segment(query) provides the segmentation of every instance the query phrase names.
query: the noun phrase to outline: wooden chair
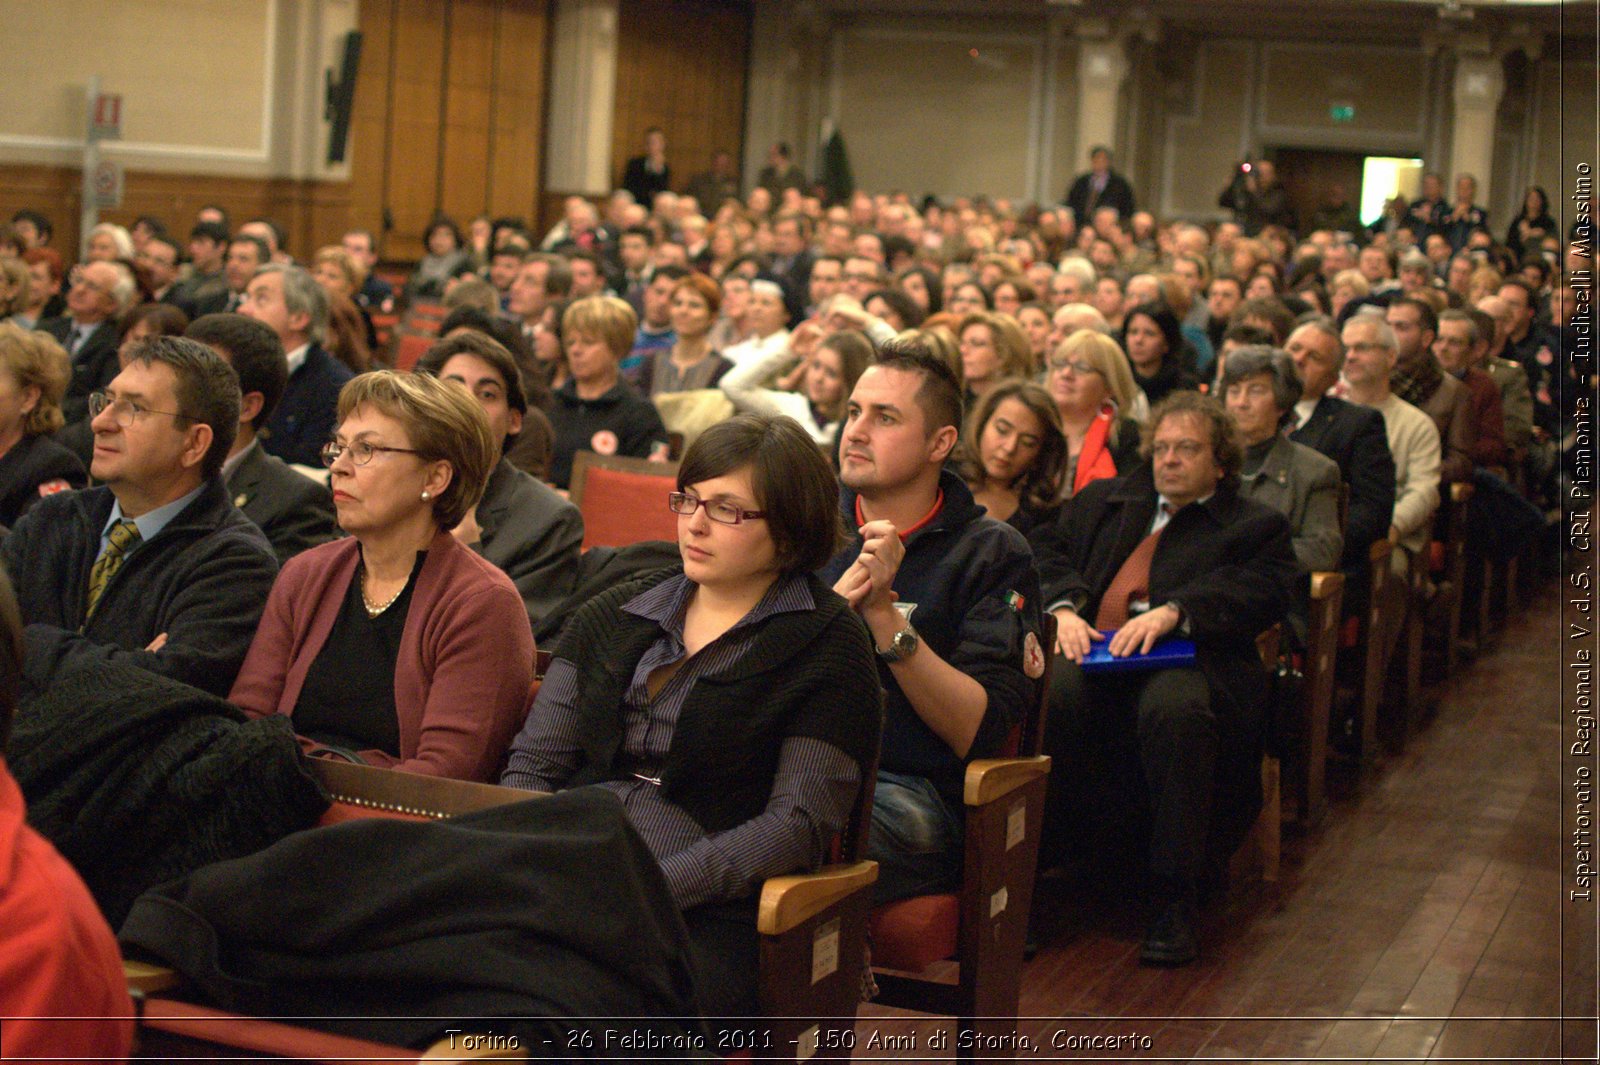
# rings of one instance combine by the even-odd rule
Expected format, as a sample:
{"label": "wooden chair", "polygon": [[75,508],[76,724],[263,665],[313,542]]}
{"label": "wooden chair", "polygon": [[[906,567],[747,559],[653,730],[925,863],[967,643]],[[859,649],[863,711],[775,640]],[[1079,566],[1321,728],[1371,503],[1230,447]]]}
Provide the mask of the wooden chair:
{"label": "wooden chair", "polygon": [[[1056,652],[1056,621],[1046,614],[1040,636],[1046,659],[1043,674],[1037,681],[1036,697],[1016,735],[1016,757],[977,760],[968,765],[964,785],[965,822],[963,876],[958,893],[910,898],[878,907],[872,914],[872,946],[874,967],[882,1005],[957,1018],[957,1030],[996,1035],[1012,1033],[1019,1006],[1021,969],[1036,868],[1050,758],[1040,754],[1048,705],[1050,673]],[[954,957],[958,969],[954,982],[945,979],[940,963]],[[971,1059],[974,1049],[960,1049],[960,1058]]]}
{"label": "wooden chair", "polygon": [[[863,860],[876,773],[867,772],[859,789],[850,823],[835,848],[837,860],[814,873],[771,878],[762,886],[757,921],[760,944],[759,1004],[766,1017],[759,1026],[764,1036],[770,1031],[772,1053],[800,1059],[848,1056],[849,1041],[836,1033],[852,1029],[861,987],[871,886],[877,879],[877,863]],[[242,1017],[162,996],[180,985],[179,975],[163,966],[124,962],[131,988],[144,994],[140,1045],[166,1053],[227,1050],[257,1056],[331,1062],[352,1060],[421,1061],[483,1060],[446,1040],[423,1052],[339,1037],[288,1024]],[[315,758],[311,767],[334,800],[318,827],[364,818],[441,819],[531,798],[528,791]],[[526,1048],[488,1047],[498,1060],[527,1060]]]}
{"label": "wooden chair", "polygon": [[1302,692],[1302,748],[1296,774],[1296,818],[1303,825],[1314,825],[1320,822],[1327,810],[1325,784],[1328,736],[1333,701],[1345,578],[1341,572],[1317,572],[1310,575],[1310,600],[1306,644],[1302,666],[1304,681]]}
{"label": "wooden chair", "polygon": [[648,540],[677,540],[677,516],[668,509],[666,496],[676,488],[677,463],[609,456],[581,450],[574,457],[569,497],[582,513],[585,527],[583,551],[595,546],[619,547]]}
{"label": "wooden chair", "polygon": [[1431,576],[1438,591],[1429,607],[1436,618],[1443,612],[1443,676],[1453,675],[1459,663],[1466,568],[1466,536],[1468,525],[1468,513],[1475,490],[1473,484],[1457,483],[1450,486],[1448,503],[1440,510],[1438,548],[1430,552]]}

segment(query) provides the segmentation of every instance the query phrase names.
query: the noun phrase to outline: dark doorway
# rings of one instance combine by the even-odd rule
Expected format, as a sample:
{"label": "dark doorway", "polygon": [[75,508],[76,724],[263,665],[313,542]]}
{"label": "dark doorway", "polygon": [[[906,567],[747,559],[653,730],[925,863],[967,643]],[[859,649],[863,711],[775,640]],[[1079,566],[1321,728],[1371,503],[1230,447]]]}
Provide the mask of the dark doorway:
{"label": "dark doorway", "polygon": [[1364,160],[1370,152],[1314,149],[1280,148],[1270,153],[1275,162],[1279,180],[1284,188],[1299,224],[1299,232],[1305,233],[1313,216],[1326,201],[1331,188],[1336,185],[1342,186],[1348,202],[1360,207]]}

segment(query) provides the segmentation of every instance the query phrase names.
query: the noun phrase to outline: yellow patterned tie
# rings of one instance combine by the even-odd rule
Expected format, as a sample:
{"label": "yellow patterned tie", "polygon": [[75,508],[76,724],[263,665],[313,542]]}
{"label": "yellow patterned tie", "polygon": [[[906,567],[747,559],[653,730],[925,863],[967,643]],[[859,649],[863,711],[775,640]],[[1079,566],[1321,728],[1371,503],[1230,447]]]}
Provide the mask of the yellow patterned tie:
{"label": "yellow patterned tie", "polygon": [[141,538],[135,522],[125,519],[116,523],[108,532],[108,545],[91,569],[85,623],[91,618],[107,585],[120,568],[128,550],[137,545]]}

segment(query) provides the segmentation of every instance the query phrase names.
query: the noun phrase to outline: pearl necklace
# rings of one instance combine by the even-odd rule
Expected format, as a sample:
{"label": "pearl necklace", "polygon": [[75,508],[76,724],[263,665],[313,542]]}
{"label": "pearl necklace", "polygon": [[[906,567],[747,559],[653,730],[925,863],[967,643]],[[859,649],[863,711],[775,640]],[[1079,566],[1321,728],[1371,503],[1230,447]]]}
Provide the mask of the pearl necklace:
{"label": "pearl necklace", "polygon": [[363,575],[361,592],[364,607],[370,619],[374,619],[386,611],[403,593],[409,585],[409,578],[397,592],[381,605],[374,606],[367,593],[366,586],[370,573],[363,568]]}

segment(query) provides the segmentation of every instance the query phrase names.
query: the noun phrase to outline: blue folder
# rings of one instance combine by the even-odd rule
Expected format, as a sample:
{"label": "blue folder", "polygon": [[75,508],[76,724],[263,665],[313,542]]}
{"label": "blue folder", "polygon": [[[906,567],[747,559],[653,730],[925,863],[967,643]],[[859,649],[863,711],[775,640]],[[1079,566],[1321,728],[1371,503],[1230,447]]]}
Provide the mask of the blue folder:
{"label": "blue folder", "polygon": [[1089,654],[1081,661],[1081,668],[1086,672],[1098,672],[1102,673],[1188,667],[1195,666],[1196,652],[1193,640],[1169,636],[1159,641],[1148,654],[1114,658],[1107,648],[1114,631],[1104,633],[1106,638],[1092,642]]}

